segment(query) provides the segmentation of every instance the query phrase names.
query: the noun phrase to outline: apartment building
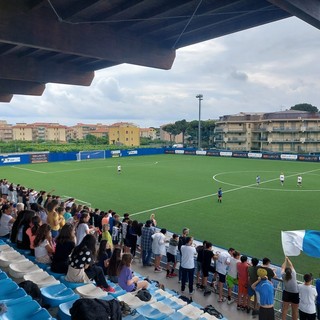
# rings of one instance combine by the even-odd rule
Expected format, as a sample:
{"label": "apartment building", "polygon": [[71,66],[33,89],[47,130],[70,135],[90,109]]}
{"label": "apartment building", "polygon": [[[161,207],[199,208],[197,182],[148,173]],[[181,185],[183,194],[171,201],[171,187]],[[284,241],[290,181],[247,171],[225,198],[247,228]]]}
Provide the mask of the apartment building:
{"label": "apartment building", "polygon": [[149,139],[153,140],[157,139],[157,130],[154,128],[140,128],[140,137],[143,138],[151,138]]}
{"label": "apartment building", "polygon": [[58,123],[41,123],[37,122],[37,123],[30,124],[35,128],[36,134],[35,140],[39,140],[50,141],[65,142],[67,141],[67,137],[66,133],[67,129],[67,126],[61,125]]}
{"label": "apartment building", "polygon": [[3,142],[12,141],[13,139],[13,134],[12,125],[7,123],[8,122],[4,120],[0,120],[0,141],[5,141]]}
{"label": "apartment building", "polygon": [[137,126],[131,123],[123,122],[119,122],[109,126],[109,143],[112,144],[116,145],[135,146],[135,147],[140,145],[140,128]]}
{"label": "apartment building", "polygon": [[33,125],[25,123],[17,123],[16,125],[12,126],[13,140],[30,141],[36,141],[37,139],[37,130]]}
{"label": "apartment building", "polygon": [[268,113],[241,113],[233,115],[224,115],[216,122],[215,133],[215,144],[217,148],[233,150],[258,151],[284,152],[297,153],[311,153],[320,152],[320,114],[303,111],[291,110]]}

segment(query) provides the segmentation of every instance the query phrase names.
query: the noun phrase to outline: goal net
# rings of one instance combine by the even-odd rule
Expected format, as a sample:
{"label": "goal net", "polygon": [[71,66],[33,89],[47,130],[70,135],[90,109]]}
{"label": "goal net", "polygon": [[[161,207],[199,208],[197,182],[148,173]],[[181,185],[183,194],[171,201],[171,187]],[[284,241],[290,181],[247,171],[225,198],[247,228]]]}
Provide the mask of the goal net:
{"label": "goal net", "polygon": [[77,155],[77,161],[89,160],[100,159],[105,159],[105,150],[94,150],[90,151],[80,151]]}

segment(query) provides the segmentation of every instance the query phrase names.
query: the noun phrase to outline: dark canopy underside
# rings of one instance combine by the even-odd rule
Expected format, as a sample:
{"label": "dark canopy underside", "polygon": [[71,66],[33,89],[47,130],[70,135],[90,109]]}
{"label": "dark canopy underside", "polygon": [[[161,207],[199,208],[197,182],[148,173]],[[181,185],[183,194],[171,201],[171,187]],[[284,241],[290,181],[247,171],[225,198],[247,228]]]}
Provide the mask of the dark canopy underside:
{"label": "dark canopy underside", "polygon": [[175,59],[175,51],[179,48],[289,17],[294,15],[319,29],[320,3],[316,0],[147,0],[0,0],[0,102],[9,102],[14,94],[31,95],[42,95],[46,83],[58,83],[89,86],[94,78],[94,71],[124,63],[163,69],[170,69]]}

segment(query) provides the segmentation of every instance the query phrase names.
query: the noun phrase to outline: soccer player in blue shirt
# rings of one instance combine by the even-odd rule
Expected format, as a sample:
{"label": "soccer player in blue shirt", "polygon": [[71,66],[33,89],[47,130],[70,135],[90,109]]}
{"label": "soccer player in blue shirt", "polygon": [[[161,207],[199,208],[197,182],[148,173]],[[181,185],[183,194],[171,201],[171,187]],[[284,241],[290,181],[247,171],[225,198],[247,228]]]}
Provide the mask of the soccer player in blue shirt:
{"label": "soccer player in blue shirt", "polygon": [[218,202],[220,202],[221,204],[222,200],[222,195],[223,193],[221,187],[218,189],[217,196],[218,194]]}

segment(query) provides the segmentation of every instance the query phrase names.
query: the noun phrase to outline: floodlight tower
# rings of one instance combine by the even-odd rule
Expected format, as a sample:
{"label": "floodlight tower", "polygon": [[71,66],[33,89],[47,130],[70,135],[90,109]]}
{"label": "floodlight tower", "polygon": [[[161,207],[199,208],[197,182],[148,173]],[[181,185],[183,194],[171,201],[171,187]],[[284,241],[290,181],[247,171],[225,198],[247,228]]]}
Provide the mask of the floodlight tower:
{"label": "floodlight tower", "polygon": [[200,151],[201,147],[201,101],[203,100],[203,96],[202,94],[198,94],[196,97],[199,101],[199,114],[198,131],[198,148]]}

